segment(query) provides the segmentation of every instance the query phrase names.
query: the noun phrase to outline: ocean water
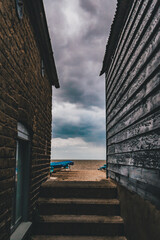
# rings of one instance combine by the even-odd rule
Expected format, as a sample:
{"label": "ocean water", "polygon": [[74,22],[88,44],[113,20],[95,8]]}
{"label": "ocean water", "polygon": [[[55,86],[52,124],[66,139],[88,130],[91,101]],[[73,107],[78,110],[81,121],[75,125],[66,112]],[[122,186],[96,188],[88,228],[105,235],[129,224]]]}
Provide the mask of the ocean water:
{"label": "ocean water", "polygon": [[[71,167],[72,170],[96,170],[100,167],[104,165],[106,162],[106,160],[70,160],[74,162],[74,165],[72,166]],[[53,162],[59,162],[64,161],[66,160],[50,160]]]}

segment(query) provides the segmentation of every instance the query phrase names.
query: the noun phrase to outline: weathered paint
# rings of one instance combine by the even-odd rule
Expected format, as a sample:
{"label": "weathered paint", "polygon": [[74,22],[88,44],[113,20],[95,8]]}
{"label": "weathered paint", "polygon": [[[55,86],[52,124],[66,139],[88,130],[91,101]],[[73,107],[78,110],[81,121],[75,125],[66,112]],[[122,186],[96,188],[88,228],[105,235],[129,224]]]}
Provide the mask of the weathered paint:
{"label": "weathered paint", "polygon": [[[116,46],[111,55],[107,57],[110,53],[106,51],[104,62],[103,69],[107,69],[106,74],[106,104],[107,126],[107,156],[109,176],[129,189],[137,193],[144,198],[149,200],[160,208],[160,77],[159,68],[160,56],[159,51],[160,47],[159,18],[160,13],[158,0],[134,0],[131,5],[128,13],[122,26],[121,33],[117,38]],[[110,37],[116,32],[116,23],[113,26]],[[118,10],[114,21],[119,18],[120,10]],[[119,3],[119,8],[125,3]],[[105,60],[106,59],[111,59],[111,61]],[[106,49],[110,49],[108,45]]]}

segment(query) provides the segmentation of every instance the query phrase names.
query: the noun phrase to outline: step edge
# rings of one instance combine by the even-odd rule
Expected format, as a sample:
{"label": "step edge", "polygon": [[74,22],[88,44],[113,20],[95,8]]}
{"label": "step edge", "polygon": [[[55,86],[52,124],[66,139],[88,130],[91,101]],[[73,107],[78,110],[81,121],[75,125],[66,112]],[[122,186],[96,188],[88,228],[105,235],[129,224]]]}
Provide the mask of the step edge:
{"label": "step edge", "polygon": [[[94,240],[93,238],[94,236],[87,236],[87,235],[86,236],[85,235],[83,236],[82,235],[67,235],[67,236],[63,235],[62,236],[61,235],[34,235],[34,236],[32,236],[31,240],[41,240],[41,238],[43,238],[43,240],[45,239],[46,240],[45,238],[47,237],[47,238],[50,238],[48,240],[53,240],[54,238],[61,237],[64,238],[64,240],[65,240],[65,238],[67,238],[67,240],[69,239],[72,239],[73,238],[74,240],[76,240],[77,238],[79,238],[79,240],[86,240],[88,237],[91,237],[92,238],[92,240]],[[104,240],[105,239],[105,240],[127,240],[127,238],[125,236],[109,236],[110,237],[106,236],[104,237],[104,236],[95,236],[95,240]],[[59,239],[60,240],[60,239]],[[91,240],[91,239],[90,240]]]}
{"label": "step edge", "polygon": [[100,199],[86,198],[88,199],[82,198],[64,198],[66,199],[62,198],[41,198],[43,197],[39,198],[38,203],[39,204],[79,204],[77,203],[82,204],[93,204],[102,205],[100,204],[105,205],[119,205],[120,203],[121,202],[117,199]]}
{"label": "step edge", "polygon": [[[102,223],[119,224],[124,224],[124,221],[122,217],[120,216],[106,216],[88,215],[50,215],[40,215],[40,223],[75,223],[76,220],[76,223]],[[77,218],[77,217],[82,217],[78,219]],[[93,219],[94,217],[94,221]]]}

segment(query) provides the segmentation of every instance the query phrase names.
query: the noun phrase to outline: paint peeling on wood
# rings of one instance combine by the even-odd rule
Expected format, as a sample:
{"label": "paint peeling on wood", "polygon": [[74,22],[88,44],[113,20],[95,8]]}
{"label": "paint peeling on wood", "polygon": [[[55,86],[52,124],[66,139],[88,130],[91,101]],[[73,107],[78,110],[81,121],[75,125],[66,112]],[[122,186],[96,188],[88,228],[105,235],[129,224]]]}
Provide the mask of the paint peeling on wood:
{"label": "paint peeling on wood", "polygon": [[117,39],[117,47],[114,51],[114,55],[112,56],[112,60],[105,69],[110,69],[106,73],[106,94],[107,136],[107,155],[109,176],[131,190],[136,192],[141,196],[160,206],[160,75],[159,71],[160,53],[160,42],[159,19],[160,10],[158,0],[144,1],[143,0],[134,1],[120,35]]}

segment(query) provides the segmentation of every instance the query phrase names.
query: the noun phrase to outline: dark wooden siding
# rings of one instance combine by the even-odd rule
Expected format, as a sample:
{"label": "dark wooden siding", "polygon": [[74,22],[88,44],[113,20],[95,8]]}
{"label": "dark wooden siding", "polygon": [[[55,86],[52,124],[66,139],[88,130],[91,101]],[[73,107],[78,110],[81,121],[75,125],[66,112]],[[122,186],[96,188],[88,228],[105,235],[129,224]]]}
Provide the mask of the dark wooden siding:
{"label": "dark wooden siding", "polygon": [[109,69],[106,73],[106,104],[107,126],[107,158],[108,162],[109,176],[122,184],[131,190],[136,192],[146,199],[151,201],[158,206],[160,206],[160,75],[159,71],[160,57],[159,51],[160,47],[159,20],[160,13],[159,8],[159,0],[138,0],[134,1],[122,30],[121,34],[117,42],[117,47],[115,50]]}

